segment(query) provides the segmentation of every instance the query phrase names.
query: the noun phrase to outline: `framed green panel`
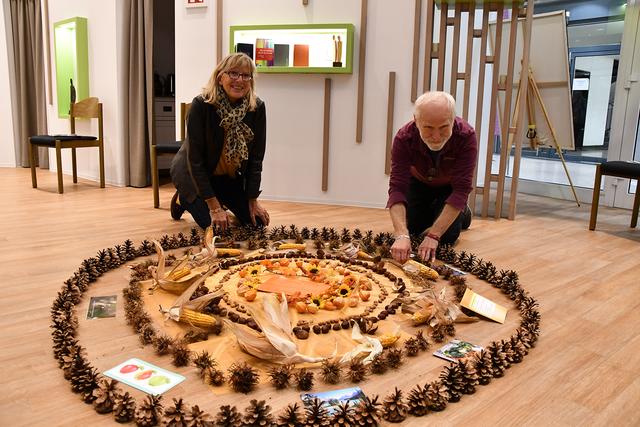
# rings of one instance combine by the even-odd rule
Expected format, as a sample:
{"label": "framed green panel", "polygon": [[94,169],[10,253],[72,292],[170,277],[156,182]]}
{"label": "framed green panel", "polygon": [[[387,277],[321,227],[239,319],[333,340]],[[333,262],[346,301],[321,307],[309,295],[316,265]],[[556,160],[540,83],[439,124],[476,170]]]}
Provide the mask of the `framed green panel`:
{"label": "framed green panel", "polygon": [[[268,39],[276,45],[282,44],[288,46],[289,66],[267,65],[257,66],[257,72],[262,73],[307,73],[330,74],[352,74],[353,64],[354,24],[289,24],[287,25],[266,25],[230,26],[230,41],[229,52],[236,52],[236,43],[252,44],[251,50],[255,53],[258,45],[257,39]],[[305,42],[310,56],[308,66],[293,66],[293,59],[294,45]],[[335,35],[341,35],[341,41],[343,45],[341,52],[341,65],[332,65],[333,55],[336,40]]]}
{"label": "framed green panel", "polygon": [[78,101],[89,97],[88,62],[88,51],[87,18],[75,17],[54,23],[54,41],[56,76],[56,85],[58,112],[58,118],[69,118],[71,88],[71,79],[75,88],[76,100]]}

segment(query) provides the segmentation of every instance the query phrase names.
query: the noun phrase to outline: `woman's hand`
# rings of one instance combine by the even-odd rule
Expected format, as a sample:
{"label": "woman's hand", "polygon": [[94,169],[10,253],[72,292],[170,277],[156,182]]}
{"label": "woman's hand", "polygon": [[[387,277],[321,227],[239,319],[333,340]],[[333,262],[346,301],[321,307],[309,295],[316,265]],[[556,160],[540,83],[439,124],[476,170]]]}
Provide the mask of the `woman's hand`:
{"label": "woman's hand", "polygon": [[250,199],[249,202],[249,212],[251,221],[254,226],[256,225],[256,218],[259,218],[261,221],[263,226],[269,226],[269,215],[267,211],[260,205],[257,199]]}
{"label": "woman's hand", "polygon": [[211,222],[214,230],[218,229],[222,231],[226,229],[229,223],[228,216],[227,212],[221,207],[210,210]]}

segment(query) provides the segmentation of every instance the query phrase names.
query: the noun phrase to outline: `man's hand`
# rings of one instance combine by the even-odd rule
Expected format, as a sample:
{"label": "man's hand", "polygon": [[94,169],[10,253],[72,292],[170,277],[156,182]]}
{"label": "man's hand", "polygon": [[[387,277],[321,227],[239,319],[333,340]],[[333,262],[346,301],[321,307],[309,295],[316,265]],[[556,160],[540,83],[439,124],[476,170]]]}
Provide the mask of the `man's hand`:
{"label": "man's hand", "polygon": [[405,263],[409,258],[411,251],[411,241],[408,235],[403,235],[397,237],[394,243],[391,248],[391,252],[393,259],[401,263]]}
{"label": "man's hand", "polygon": [[221,207],[210,210],[211,222],[214,230],[218,229],[222,231],[226,229],[229,224],[228,215],[226,211]]}
{"label": "man's hand", "polygon": [[424,238],[418,249],[418,255],[422,260],[427,261],[434,261],[436,254],[436,250],[438,246],[438,240],[431,237],[427,233]]}
{"label": "man's hand", "polygon": [[270,221],[268,212],[262,207],[256,199],[250,199],[249,202],[249,212],[251,221],[254,226],[256,225],[256,218],[259,218],[264,226],[268,226]]}

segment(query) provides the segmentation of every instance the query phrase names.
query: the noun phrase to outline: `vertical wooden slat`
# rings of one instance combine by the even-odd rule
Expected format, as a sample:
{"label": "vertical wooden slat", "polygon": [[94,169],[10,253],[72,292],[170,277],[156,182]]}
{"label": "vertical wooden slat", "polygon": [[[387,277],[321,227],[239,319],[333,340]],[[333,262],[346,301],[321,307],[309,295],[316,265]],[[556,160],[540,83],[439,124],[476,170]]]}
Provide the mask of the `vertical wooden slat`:
{"label": "vertical wooden slat", "polygon": [[356,124],[356,142],[359,143],[362,141],[363,115],[363,111],[364,105],[363,101],[364,93],[365,71],[366,49],[367,17],[368,0],[361,0],[360,32],[359,52],[358,75],[357,111]]}
{"label": "vertical wooden slat", "polygon": [[52,84],[52,70],[50,42],[49,15],[48,0],[43,0],[43,16],[44,20],[43,27],[44,25],[43,31],[45,48],[45,52],[47,65],[47,93],[48,101],[49,105],[53,105]]}
{"label": "vertical wooden slat", "polygon": [[460,42],[460,25],[462,5],[461,3],[456,3],[455,8],[452,49],[451,47],[452,54],[451,75],[450,88],[449,93],[455,98],[456,98],[458,82],[458,73],[459,53],[458,49]]}
{"label": "vertical wooden slat", "polygon": [[467,38],[467,46],[465,64],[464,93],[462,117],[466,120],[469,120],[468,114],[469,112],[469,100],[471,84],[472,58],[474,39],[473,33],[475,20],[475,3],[471,2],[468,6]]}
{"label": "vertical wooden slat", "polygon": [[418,76],[419,62],[419,48],[420,43],[419,39],[420,31],[421,11],[422,7],[422,0],[415,0],[414,21],[413,47],[412,70],[411,102],[415,101],[417,97]]}
{"label": "vertical wooden slat", "polygon": [[223,53],[222,49],[223,43],[222,45],[223,31],[223,0],[216,0],[216,29],[217,33],[216,38],[216,58],[218,64],[222,59]]}
{"label": "vertical wooden slat", "polygon": [[[478,155],[479,157],[480,150],[481,134],[482,124],[485,80],[486,62],[487,57],[486,52],[487,45],[488,19],[490,11],[486,6],[483,11],[482,25],[480,47],[480,57],[478,83],[476,95],[477,99],[475,116],[475,127],[478,146]],[[469,204],[472,211],[474,211],[476,198],[476,188],[478,169],[476,160],[476,168],[474,171],[473,186],[474,188],[470,196]],[[485,187],[491,184],[485,181],[483,185]]]}
{"label": "vertical wooden slat", "polygon": [[[514,220],[516,212],[516,201],[519,177],[522,145],[524,137],[524,108],[520,108],[517,115],[516,122],[516,132],[514,137],[515,147],[515,155],[510,194],[508,219]],[[523,37],[522,64],[519,89],[521,97],[525,97],[528,93],[529,59],[533,14],[534,7],[533,2],[529,2],[526,8],[526,15],[523,32]]]}
{"label": "vertical wooden slat", "polygon": [[433,35],[434,24],[435,6],[434,0],[427,0],[427,14],[425,36],[424,60],[423,83],[423,92],[429,91],[431,87],[432,61]]}
{"label": "vertical wooden slat", "polygon": [[385,167],[385,174],[389,175],[391,170],[391,152],[393,136],[394,107],[395,97],[395,85],[396,73],[392,71],[393,72],[389,72],[388,83],[388,92],[387,115],[386,142]]}
{"label": "vertical wooden slat", "polygon": [[[502,215],[502,210],[506,177],[506,171],[510,156],[511,146],[510,130],[511,126],[511,104],[513,84],[513,77],[518,27],[518,4],[514,2],[512,6],[511,15],[508,55],[506,82],[504,100],[504,109],[502,113],[501,128],[501,150],[496,199],[496,207],[494,216],[498,220]],[[524,105],[525,97],[520,105]],[[521,70],[526,73],[526,69]]]}
{"label": "vertical wooden slat", "polygon": [[[485,171],[483,191],[482,216],[484,217],[488,216],[489,199],[492,177],[491,172],[494,138],[494,132],[496,116],[496,110],[500,64],[500,54],[502,41],[503,11],[504,6],[501,2],[497,8],[497,15],[494,48],[492,54],[492,91],[490,101],[490,112],[488,126],[487,145]],[[488,26],[485,30],[488,31]]]}
{"label": "vertical wooden slat", "polygon": [[325,78],[324,87],[324,101],[323,124],[323,129],[322,172],[322,191],[327,191],[328,187],[328,173],[329,151],[330,121],[330,112],[331,90],[331,78]]}
{"label": "vertical wooden slat", "polygon": [[438,53],[438,63],[437,86],[437,90],[440,91],[444,90],[444,82],[446,50],[447,21],[448,13],[448,4],[445,2],[440,2],[440,26],[439,30]]}

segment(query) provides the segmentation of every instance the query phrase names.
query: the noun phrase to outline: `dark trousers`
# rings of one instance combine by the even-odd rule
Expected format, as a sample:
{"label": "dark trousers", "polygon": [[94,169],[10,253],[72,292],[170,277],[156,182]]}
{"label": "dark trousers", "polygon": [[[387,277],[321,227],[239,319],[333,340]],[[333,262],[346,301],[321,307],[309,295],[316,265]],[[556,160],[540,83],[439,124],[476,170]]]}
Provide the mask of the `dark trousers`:
{"label": "dark trousers", "polygon": [[[247,194],[244,188],[244,180],[240,178],[233,178],[225,175],[223,176],[214,176],[211,181],[217,199],[221,205],[230,210],[243,225],[251,224]],[[190,213],[198,225],[204,230],[211,225],[211,218],[209,208],[205,201],[201,197],[197,197],[194,201],[190,203],[180,197],[180,203],[183,208]],[[257,223],[261,224],[260,220],[256,219]]]}
{"label": "dark trousers", "polygon": [[[431,227],[442,211],[446,200],[452,192],[451,186],[435,187],[430,187],[415,178],[411,178],[409,190],[407,197],[407,224],[410,235],[421,235],[427,228]],[[453,244],[458,238],[462,228],[463,215],[461,213],[441,237],[440,244]]]}

